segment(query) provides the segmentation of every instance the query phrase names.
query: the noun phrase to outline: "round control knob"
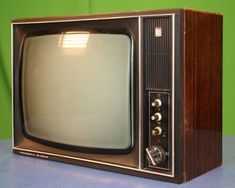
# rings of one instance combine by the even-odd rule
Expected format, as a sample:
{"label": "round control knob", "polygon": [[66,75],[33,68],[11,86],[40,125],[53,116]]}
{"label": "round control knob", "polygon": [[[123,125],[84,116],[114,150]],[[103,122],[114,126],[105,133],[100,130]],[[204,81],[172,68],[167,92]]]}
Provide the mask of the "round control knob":
{"label": "round control knob", "polygon": [[162,101],[159,99],[154,100],[151,104],[152,107],[157,107],[157,108],[161,106],[162,105]]}
{"label": "round control knob", "polygon": [[156,166],[160,164],[165,162],[166,156],[164,149],[160,146],[151,146],[148,148],[146,148],[147,156],[147,158],[150,164],[154,166]]}
{"label": "round control knob", "polygon": [[152,130],[152,135],[154,136],[163,134],[162,133],[162,128],[158,126],[156,127]]}
{"label": "round control knob", "polygon": [[151,116],[151,120],[154,121],[160,121],[162,119],[162,115],[161,114],[157,112],[156,114],[155,112],[155,114]]}

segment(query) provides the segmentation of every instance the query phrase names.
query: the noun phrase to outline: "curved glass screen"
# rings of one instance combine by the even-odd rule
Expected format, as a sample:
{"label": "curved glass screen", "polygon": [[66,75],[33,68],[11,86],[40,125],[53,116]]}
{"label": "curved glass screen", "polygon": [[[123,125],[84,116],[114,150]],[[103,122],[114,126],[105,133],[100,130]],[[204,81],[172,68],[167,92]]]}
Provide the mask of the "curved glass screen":
{"label": "curved glass screen", "polygon": [[27,37],[24,43],[22,68],[22,94],[23,114],[25,130],[28,135],[48,141],[75,146],[82,147],[105,149],[126,149],[132,145],[131,104],[131,40],[127,35],[121,34],[103,34],[83,32],[66,32],[61,34],[55,34]]}

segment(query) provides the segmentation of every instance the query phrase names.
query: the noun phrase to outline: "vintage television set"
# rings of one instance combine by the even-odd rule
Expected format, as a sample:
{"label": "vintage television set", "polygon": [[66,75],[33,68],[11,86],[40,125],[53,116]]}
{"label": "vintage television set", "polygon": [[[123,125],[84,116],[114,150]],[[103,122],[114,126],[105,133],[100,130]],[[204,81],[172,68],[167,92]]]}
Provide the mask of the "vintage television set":
{"label": "vintage television set", "polygon": [[13,111],[13,153],[29,156],[75,164],[177,183],[182,183],[221,165],[222,157],[222,14],[185,9],[171,9],[151,11],[62,17],[23,19],[17,19],[12,22]]}

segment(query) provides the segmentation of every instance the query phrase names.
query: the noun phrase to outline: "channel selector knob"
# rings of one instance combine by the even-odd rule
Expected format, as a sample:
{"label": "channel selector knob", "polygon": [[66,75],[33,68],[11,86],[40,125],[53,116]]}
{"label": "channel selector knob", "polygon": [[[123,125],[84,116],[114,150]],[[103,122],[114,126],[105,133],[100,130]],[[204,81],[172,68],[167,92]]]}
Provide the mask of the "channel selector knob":
{"label": "channel selector knob", "polygon": [[161,121],[162,117],[161,113],[157,113],[159,112],[155,113],[155,114],[151,116],[151,120],[154,121]]}
{"label": "channel selector knob", "polygon": [[156,127],[152,130],[152,135],[154,136],[163,134],[162,133],[162,128],[158,126]]}
{"label": "channel selector knob", "polygon": [[162,105],[162,101],[159,99],[155,99],[151,104],[152,107],[156,107],[157,108],[161,106]]}
{"label": "channel selector knob", "polygon": [[147,158],[150,164],[154,166],[156,166],[160,164],[165,162],[166,156],[164,149],[160,146],[151,146],[148,148],[146,148]]}

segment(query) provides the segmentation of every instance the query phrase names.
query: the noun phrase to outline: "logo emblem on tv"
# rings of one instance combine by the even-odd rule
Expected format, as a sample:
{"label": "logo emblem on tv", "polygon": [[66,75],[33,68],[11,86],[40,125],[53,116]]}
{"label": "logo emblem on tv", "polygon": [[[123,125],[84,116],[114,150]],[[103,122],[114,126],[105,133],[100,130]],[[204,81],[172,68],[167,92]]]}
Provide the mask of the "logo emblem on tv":
{"label": "logo emblem on tv", "polygon": [[160,27],[155,27],[155,37],[162,37],[162,28]]}

